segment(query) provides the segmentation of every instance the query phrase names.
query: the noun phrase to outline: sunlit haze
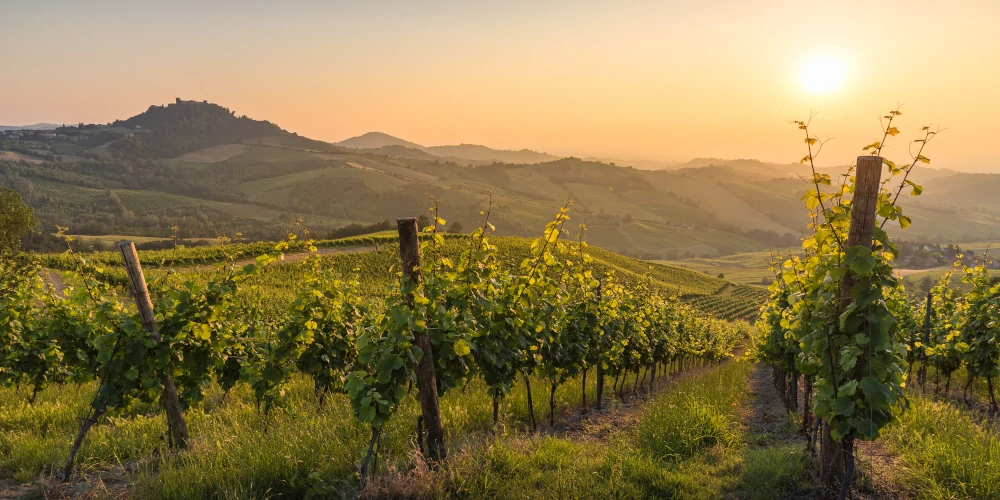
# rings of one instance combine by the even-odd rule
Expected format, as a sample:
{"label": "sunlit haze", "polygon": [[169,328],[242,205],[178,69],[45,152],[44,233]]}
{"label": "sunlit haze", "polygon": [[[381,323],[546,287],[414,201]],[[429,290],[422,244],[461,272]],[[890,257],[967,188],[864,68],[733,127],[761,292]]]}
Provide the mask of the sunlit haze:
{"label": "sunlit haze", "polygon": [[[87,2],[2,2],[3,76],[0,80],[0,124],[109,122],[179,98],[211,101],[315,139],[337,141],[371,131],[385,132],[424,145],[472,143],[507,149],[529,148],[554,154],[682,161],[695,157],[752,158],[778,162],[795,161],[802,156],[800,135],[787,123],[816,111],[815,133],[833,137],[819,163],[847,163],[880,131],[877,117],[902,102],[901,139],[914,139],[921,124],[949,127],[934,146],[934,166],[973,169],[994,168],[1000,81],[1000,35],[994,26],[1000,15],[1000,2],[685,2],[508,2],[486,5],[481,2],[354,3],[338,2],[172,2],[154,6],[141,2]],[[906,158],[904,140],[885,149],[888,157]]]}
{"label": "sunlit haze", "polygon": [[800,82],[805,89],[813,94],[825,95],[840,89],[844,82],[847,75],[842,63],[836,59],[827,57],[823,57],[807,62],[803,67],[800,74]]}

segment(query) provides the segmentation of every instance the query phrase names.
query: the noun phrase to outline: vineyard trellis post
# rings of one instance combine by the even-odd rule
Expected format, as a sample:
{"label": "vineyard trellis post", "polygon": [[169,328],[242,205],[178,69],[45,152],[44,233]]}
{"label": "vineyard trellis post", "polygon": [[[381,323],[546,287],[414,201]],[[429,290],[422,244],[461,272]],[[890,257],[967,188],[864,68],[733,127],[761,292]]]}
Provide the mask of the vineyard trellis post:
{"label": "vineyard trellis post", "polygon": [[[602,404],[605,375],[603,365],[603,351],[601,347],[602,342],[598,341],[598,351],[596,373],[596,410],[598,411],[602,410]],[[602,298],[602,283],[599,279],[596,291],[596,300],[598,303],[598,308]]]}
{"label": "vineyard trellis post", "polygon": [[[426,331],[414,331],[414,341],[423,353],[416,369],[418,396],[422,411],[422,422],[425,429],[427,446],[420,449],[426,449],[429,459],[436,461],[443,459],[446,455],[444,443],[444,431],[439,406],[433,353],[429,335]],[[404,281],[408,281],[414,285],[420,281],[420,257],[417,218],[398,218],[397,223]],[[411,302],[413,298],[411,293],[406,299]]]}
{"label": "vineyard trellis post", "polygon": [[919,376],[922,393],[926,393],[926,381],[928,358],[926,354],[926,349],[930,342],[931,315],[932,299],[932,292],[928,290],[926,301],[926,307],[924,327],[924,336],[923,343],[921,347],[921,351],[923,354],[920,358],[921,364]]}
{"label": "vineyard trellis post", "polygon": [[[873,247],[873,240],[883,160],[881,156],[859,156],[857,160],[856,182],[851,207],[851,219],[847,239],[843,249],[858,246]],[[824,423],[821,454],[822,481],[828,493],[838,490],[842,493],[834,498],[843,498],[845,491],[849,490],[853,474],[853,451],[854,437],[853,433],[843,437],[839,442],[833,439],[830,426]],[[855,281],[853,274],[849,271],[841,281],[840,298],[840,311],[844,311],[851,302],[850,290]],[[870,360],[868,355],[860,356],[854,369],[853,378],[860,379],[860,375],[866,373]]]}
{"label": "vineyard trellis post", "polygon": [[[129,241],[123,241],[116,244],[121,253],[132,293],[135,299],[143,328],[147,331],[155,342],[159,344],[161,339],[156,321],[153,307],[137,252],[133,242]],[[163,374],[163,381],[164,387],[161,400],[167,417],[169,435],[172,446],[183,449],[188,447],[189,437],[176,387],[167,366]]]}

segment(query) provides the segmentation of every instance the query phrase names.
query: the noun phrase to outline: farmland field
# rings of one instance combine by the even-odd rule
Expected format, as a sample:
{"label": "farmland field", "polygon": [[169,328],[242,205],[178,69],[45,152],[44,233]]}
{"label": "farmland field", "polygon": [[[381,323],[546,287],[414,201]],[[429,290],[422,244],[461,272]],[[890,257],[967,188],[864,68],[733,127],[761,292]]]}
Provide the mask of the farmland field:
{"label": "farmland field", "polygon": [[242,153],[246,150],[247,146],[242,144],[228,144],[224,145],[214,146],[181,155],[178,159],[184,161],[202,163],[211,163],[226,160]]}
{"label": "farmland field", "polygon": [[721,274],[728,280],[738,283],[759,285],[765,281],[773,280],[775,273],[770,270],[772,259],[782,260],[789,250],[785,249],[772,252],[756,252],[735,254],[721,257],[709,258],[693,258],[681,260],[658,260],[657,263],[689,269],[714,276]]}
{"label": "farmland field", "polygon": [[12,151],[0,151],[0,160],[18,160],[36,164],[41,163],[45,160],[38,156],[33,155],[20,152]]}

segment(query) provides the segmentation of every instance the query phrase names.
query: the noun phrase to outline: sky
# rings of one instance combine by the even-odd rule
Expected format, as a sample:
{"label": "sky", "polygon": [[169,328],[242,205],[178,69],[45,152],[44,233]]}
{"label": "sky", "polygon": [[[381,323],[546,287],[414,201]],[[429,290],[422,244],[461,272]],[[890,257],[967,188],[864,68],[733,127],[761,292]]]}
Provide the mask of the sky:
{"label": "sky", "polygon": [[[821,165],[846,165],[880,134],[878,117],[901,103],[900,134],[887,145],[885,156],[898,162],[908,159],[907,147],[923,124],[947,128],[925,152],[935,166],[969,170],[1000,169],[993,146],[1000,133],[1000,1],[811,2],[807,1],[508,2],[267,2],[241,1],[101,2],[0,0],[0,124],[106,122],[139,114],[149,106],[184,99],[207,100],[311,138],[334,141],[378,130],[424,145],[475,143],[503,149],[530,149],[565,155],[684,161],[693,157],[752,158],[782,163],[795,162],[805,154],[802,133],[788,122],[815,116],[812,129],[821,138],[832,138],[817,161]],[[802,84],[801,72],[817,61],[831,61],[842,70],[843,83],[826,94],[817,94]]]}

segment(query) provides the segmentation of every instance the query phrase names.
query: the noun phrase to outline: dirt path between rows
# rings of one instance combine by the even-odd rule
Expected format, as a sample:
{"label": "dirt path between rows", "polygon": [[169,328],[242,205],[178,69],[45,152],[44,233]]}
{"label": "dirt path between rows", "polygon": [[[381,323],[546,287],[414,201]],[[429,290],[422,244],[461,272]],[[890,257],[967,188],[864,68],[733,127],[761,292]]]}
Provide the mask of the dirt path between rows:
{"label": "dirt path between rows", "polygon": [[[773,385],[770,368],[759,363],[750,376],[749,387],[752,399],[751,409],[745,420],[751,436],[751,446],[772,446],[791,443],[806,447],[807,439],[792,426],[782,398]],[[899,484],[895,471],[900,467],[900,459],[891,453],[882,442],[855,441],[856,466],[852,497],[856,500],[894,500],[911,498],[912,494]],[[818,487],[816,475],[819,459],[806,454],[807,464],[813,471],[813,488]],[[806,491],[790,498],[812,498],[812,492]],[[803,387],[800,383],[799,402],[803,400]]]}
{"label": "dirt path between rows", "polygon": [[[569,412],[557,417],[555,428],[539,425],[539,434],[548,434],[580,440],[594,440],[603,441],[637,423],[646,404],[663,392],[671,389],[682,381],[697,377],[721,365],[716,363],[711,363],[668,375],[658,374],[651,387],[648,382],[636,391],[626,385],[620,398],[613,390],[614,377],[607,377],[605,381],[604,400],[600,411],[596,410],[596,394],[588,394],[588,413],[582,413],[582,406],[578,406]],[[547,403],[540,408],[535,409],[540,420],[547,415]],[[634,383],[634,373],[628,377],[630,383]]]}
{"label": "dirt path between rows", "polygon": [[57,297],[64,297],[64,292],[67,286],[62,276],[59,271],[50,269],[45,269],[42,275],[44,280],[53,287],[53,294]]}
{"label": "dirt path between rows", "polygon": [[748,388],[751,398],[751,409],[744,419],[752,439],[751,445],[768,446],[791,442],[799,442],[805,449],[806,441],[804,436],[799,435],[790,423],[788,413],[780,395],[773,385],[771,370],[761,363],[757,363],[750,376],[748,382]]}

